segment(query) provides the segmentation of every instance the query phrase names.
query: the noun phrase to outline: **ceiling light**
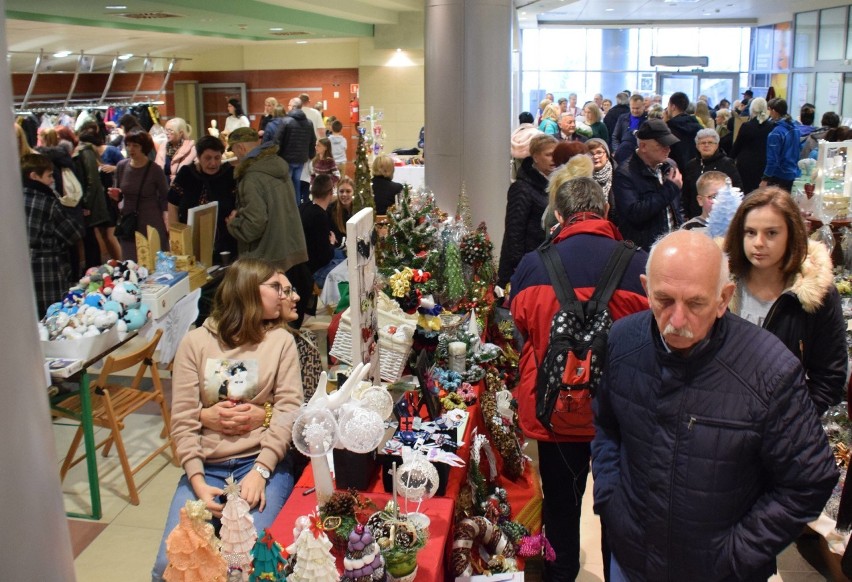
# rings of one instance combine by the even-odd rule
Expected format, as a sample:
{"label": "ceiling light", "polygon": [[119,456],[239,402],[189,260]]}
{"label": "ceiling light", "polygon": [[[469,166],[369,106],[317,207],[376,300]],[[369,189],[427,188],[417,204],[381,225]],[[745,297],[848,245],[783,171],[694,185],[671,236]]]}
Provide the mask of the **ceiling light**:
{"label": "ceiling light", "polygon": [[296,44],[306,44],[309,42],[305,40],[300,40],[302,41],[296,41]]}
{"label": "ceiling light", "polygon": [[273,27],[269,29],[269,31],[274,32],[278,32],[283,31],[283,28],[281,27]]}
{"label": "ceiling light", "polygon": [[106,8],[104,9],[111,10],[123,10],[127,9],[127,5],[108,5],[104,7]]}
{"label": "ceiling light", "polygon": [[391,58],[387,63],[386,66],[391,67],[408,67],[416,65],[399,47]]}
{"label": "ceiling light", "polygon": [[71,55],[71,51],[70,51],[64,50],[66,51],[60,51],[53,54],[53,57],[59,58],[63,58],[68,56]]}
{"label": "ceiling light", "polygon": [[614,11],[614,8],[606,8],[605,10],[606,12],[610,12]]}
{"label": "ceiling light", "polygon": [[118,55],[118,59],[124,61],[128,60],[134,56],[133,53],[127,53],[119,56]]}

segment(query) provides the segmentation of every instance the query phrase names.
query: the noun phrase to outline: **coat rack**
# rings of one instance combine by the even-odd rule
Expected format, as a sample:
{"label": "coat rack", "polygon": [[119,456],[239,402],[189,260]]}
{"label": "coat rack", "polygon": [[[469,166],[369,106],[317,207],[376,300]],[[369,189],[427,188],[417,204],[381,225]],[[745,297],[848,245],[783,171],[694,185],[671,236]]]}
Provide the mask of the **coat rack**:
{"label": "coat rack", "polygon": [[[114,101],[106,102],[116,74],[119,70],[121,59],[118,54],[111,55],[80,52],[67,95],[64,99],[39,101],[40,106],[36,108],[28,107],[45,58],[43,48],[37,52],[27,51],[9,51],[9,54],[35,54],[35,62],[32,75],[23,101],[15,106],[16,114],[35,109],[56,108],[67,109],[80,106],[80,101],[88,103],[90,107],[100,107],[110,105],[116,105],[137,104],[137,97],[146,74],[154,69],[154,61],[159,59],[168,61],[163,81],[155,97],[144,102],[148,104],[162,104],[161,97],[164,93],[168,82],[177,62],[190,59],[183,57],[153,57],[146,55],[136,86],[129,100],[123,99],[120,103]],[[74,100],[73,96],[81,73],[90,73],[92,68],[90,59],[96,57],[112,57],[112,62],[105,86],[99,99]],[[73,100],[78,102],[76,106],[72,104]]]}

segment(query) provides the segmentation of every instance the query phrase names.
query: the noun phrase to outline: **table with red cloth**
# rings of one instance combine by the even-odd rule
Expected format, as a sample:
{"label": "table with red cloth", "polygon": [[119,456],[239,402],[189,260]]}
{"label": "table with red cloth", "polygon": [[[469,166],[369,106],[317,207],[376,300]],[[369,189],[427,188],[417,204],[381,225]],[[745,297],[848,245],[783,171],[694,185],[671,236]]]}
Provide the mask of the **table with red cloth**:
{"label": "table with red cloth", "polygon": [[[429,541],[418,556],[418,574],[415,582],[432,582],[444,579],[444,565],[452,544],[452,529],[455,504],[467,479],[468,467],[450,467],[445,495],[424,500],[419,510],[430,518]],[[498,477],[499,485],[507,491],[508,500],[512,510],[512,519],[519,521],[533,533],[540,532],[542,498],[538,477],[528,462],[522,476],[516,482],[502,476]],[[314,512],[317,508],[316,494],[311,490],[314,486],[313,472],[308,466],[295,486],[293,492],[270,528],[273,537],[285,547],[293,541],[292,532],[296,518]],[[469,417],[462,439],[463,443],[455,453],[468,463],[474,434],[487,434],[481,408],[478,401],[468,407]],[[382,508],[390,497],[384,488],[379,469],[373,476],[364,494]],[[484,390],[484,382],[479,382],[474,387],[478,395]],[[499,471],[502,460],[496,453]]]}

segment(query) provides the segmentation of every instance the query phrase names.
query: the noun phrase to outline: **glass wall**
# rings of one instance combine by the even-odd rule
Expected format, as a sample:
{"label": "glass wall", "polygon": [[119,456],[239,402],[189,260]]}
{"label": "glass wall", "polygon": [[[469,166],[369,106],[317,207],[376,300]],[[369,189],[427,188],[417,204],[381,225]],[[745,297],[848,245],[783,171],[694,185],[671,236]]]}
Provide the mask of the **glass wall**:
{"label": "glass wall", "polygon": [[[658,73],[675,73],[677,69],[666,67],[651,67],[650,56],[690,55],[695,56],[708,56],[710,60],[706,72],[739,74],[744,82],[749,69],[751,29],[747,27],[701,27],[624,29],[596,28],[545,27],[537,29],[523,29],[522,34],[522,99],[521,110],[535,111],[547,91],[557,98],[576,92],[579,104],[591,99],[598,92],[611,99],[624,89],[645,94],[659,92],[657,85]],[[739,95],[726,95],[729,100]],[[694,73],[690,67],[684,73]]]}

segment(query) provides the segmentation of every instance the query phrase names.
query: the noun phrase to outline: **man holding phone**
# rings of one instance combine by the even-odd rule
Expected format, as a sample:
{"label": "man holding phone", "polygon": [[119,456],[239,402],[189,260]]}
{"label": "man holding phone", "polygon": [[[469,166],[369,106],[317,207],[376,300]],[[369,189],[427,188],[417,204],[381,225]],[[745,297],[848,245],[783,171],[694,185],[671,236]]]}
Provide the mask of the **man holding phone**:
{"label": "man holding phone", "polygon": [[657,119],[649,119],[641,124],[635,135],[638,144],[634,154],[627,162],[619,166],[613,178],[614,203],[619,219],[618,226],[624,238],[634,241],[637,245],[647,250],[657,238],[678,228],[684,221],[681,200],[682,176],[677,166],[669,157],[671,146],[679,141],[672,133],[664,121]]}

